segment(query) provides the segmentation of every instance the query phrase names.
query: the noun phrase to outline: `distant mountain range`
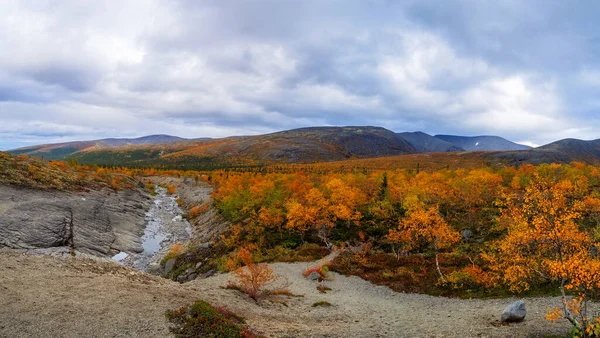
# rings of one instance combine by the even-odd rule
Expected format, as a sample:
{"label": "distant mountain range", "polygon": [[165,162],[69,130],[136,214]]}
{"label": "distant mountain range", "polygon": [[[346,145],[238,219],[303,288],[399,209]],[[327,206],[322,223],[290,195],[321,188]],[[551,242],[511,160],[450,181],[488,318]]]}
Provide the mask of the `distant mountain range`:
{"label": "distant mountain range", "polygon": [[124,139],[114,138],[33,146],[11,150],[11,153],[42,157],[49,160],[76,158],[79,162],[102,165],[174,167],[188,169],[208,169],[227,166],[259,165],[281,163],[305,163],[381,157],[436,152],[481,152],[481,156],[495,163],[499,161],[507,164],[564,162],[579,161],[594,163],[600,162],[600,140],[590,141],[567,139],[536,148],[518,144],[497,136],[479,136],[431,135],[421,132],[411,132],[395,133],[385,128],[366,126],[362,127],[318,127],[302,128],[262,135],[232,137],[216,139],[205,138],[189,139],[166,135],[154,135],[137,138]]}
{"label": "distant mountain range", "polygon": [[410,143],[416,148],[418,152],[447,152],[464,151],[464,149],[444,140],[438,138],[430,135],[423,132],[418,131],[416,132],[409,132],[397,133],[402,137]]}
{"label": "distant mountain range", "polygon": [[149,145],[171,143],[185,141],[189,141],[188,139],[167,135],[151,135],[137,138],[111,138],[88,141],[77,141],[62,143],[39,145],[15,149],[8,151],[14,154],[24,154],[30,156],[44,157],[49,160],[61,159],[76,152],[87,149],[93,148],[112,147],[116,147],[128,145]]}
{"label": "distant mountain range", "polygon": [[512,151],[491,153],[489,156],[499,159],[501,159],[510,164],[515,165],[526,163],[532,164],[551,163],[568,163],[576,161],[595,164],[600,163],[600,139],[587,141],[576,139],[564,139],[543,146],[524,151]]}
{"label": "distant mountain range", "polygon": [[445,141],[453,145],[466,151],[492,151],[515,150],[527,150],[532,148],[529,146],[518,144],[497,136],[475,136],[471,137],[450,135],[435,135],[435,138]]}

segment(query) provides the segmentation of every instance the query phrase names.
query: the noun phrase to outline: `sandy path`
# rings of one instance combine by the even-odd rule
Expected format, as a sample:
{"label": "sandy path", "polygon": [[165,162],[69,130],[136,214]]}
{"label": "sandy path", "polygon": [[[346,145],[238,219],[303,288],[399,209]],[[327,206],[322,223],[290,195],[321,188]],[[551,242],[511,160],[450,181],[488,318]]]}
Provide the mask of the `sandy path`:
{"label": "sandy path", "polygon": [[[308,263],[284,264],[273,264],[275,271],[290,282],[290,290],[305,297],[288,299],[288,306],[270,303],[257,304],[235,291],[222,289],[229,279],[229,275],[220,275],[182,285],[108,262],[94,262],[90,260],[27,255],[0,250],[0,337],[169,337],[164,314],[166,309],[190,303],[196,299],[204,299],[216,305],[225,306],[247,318],[251,325],[272,337],[517,337],[564,334],[568,328],[565,323],[553,324],[543,320],[545,309],[557,303],[556,298],[541,298],[527,299],[528,315],[524,323],[502,326],[497,323],[500,312],[513,299],[493,300],[461,300],[412,294],[395,293],[384,287],[377,287],[356,277],[346,277],[334,274],[334,281],[326,282],[333,290],[323,295],[316,290],[317,283],[303,279],[300,275]],[[312,303],[323,300],[334,304],[329,308],[312,308]]]}

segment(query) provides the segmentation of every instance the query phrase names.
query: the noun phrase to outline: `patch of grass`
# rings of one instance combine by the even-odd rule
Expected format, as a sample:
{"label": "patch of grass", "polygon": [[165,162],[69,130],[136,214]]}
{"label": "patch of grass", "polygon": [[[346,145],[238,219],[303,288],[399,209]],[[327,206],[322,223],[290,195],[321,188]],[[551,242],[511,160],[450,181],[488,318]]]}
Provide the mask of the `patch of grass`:
{"label": "patch of grass", "polygon": [[318,301],[320,302],[316,302],[311,306],[314,307],[328,307],[332,306],[332,304],[326,301]]}
{"label": "patch of grass", "polygon": [[150,196],[154,196],[158,195],[155,188],[155,184],[151,183],[146,183],[145,186],[146,190],[152,195]]}
{"label": "patch of grass", "polygon": [[165,316],[172,325],[169,329],[173,333],[178,337],[208,337],[253,338],[264,337],[255,333],[245,325],[245,320],[241,317],[230,312],[223,308],[214,307],[208,303],[203,301],[196,301],[192,305],[186,306],[173,310],[167,310]]}

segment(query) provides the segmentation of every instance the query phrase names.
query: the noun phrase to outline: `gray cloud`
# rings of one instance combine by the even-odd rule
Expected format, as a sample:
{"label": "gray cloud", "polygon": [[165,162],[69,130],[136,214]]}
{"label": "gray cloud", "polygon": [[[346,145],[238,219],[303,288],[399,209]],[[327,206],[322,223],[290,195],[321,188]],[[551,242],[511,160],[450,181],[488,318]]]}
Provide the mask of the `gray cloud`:
{"label": "gray cloud", "polygon": [[41,4],[7,1],[0,3],[0,149],[38,143],[164,133],[188,137],[213,137],[258,133],[314,125],[378,125],[397,131],[421,130],[429,133],[498,134],[516,141],[541,144],[565,137],[597,138],[600,79],[600,24],[594,15],[600,7],[596,2],[530,1],[421,0],[315,1],[266,0],[262,1],[154,1],[100,2],[63,1]]}

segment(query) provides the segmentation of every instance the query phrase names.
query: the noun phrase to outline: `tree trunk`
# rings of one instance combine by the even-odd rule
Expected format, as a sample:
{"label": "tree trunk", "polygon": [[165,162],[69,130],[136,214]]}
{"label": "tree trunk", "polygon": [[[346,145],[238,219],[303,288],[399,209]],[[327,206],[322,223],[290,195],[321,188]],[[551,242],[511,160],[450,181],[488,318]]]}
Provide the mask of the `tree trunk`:
{"label": "tree trunk", "polygon": [[436,243],[435,248],[435,256],[436,268],[442,282],[446,283],[446,280],[443,275],[440,268],[439,264],[438,255],[438,248]]}

